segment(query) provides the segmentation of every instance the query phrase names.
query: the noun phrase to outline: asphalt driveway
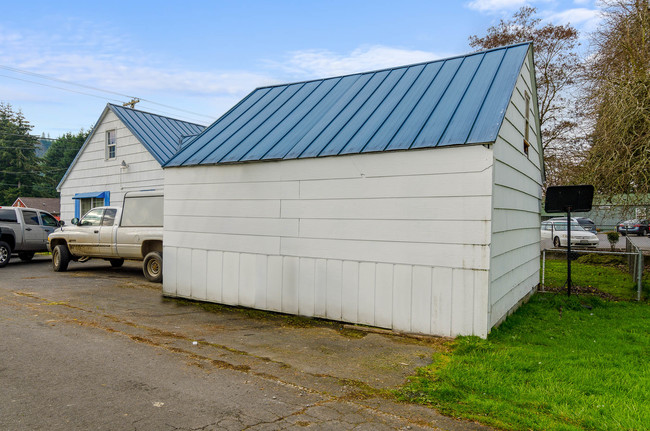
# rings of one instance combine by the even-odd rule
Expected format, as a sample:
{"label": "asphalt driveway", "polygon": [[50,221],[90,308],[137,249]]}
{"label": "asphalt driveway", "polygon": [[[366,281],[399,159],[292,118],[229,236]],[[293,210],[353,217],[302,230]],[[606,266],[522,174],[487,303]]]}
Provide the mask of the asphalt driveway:
{"label": "asphalt driveway", "polygon": [[145,281],[138,263],[128,263],[116,270],[103,261],[72,263],[67,273],[53,273],[49,258],[39,257],[27,264],[16,259],[0,271],[0,417],[0,430],[46,429],[51,430],[95,429],[182,430],[366,429],[420,429],[475,430],[487,428],[441,416],[429,408],[396,402],[388,391],[399,386],[419,367],[429,363],[441,340],[421,340],[350,330],[333,323],[235,308],[162,298],[159,285]]}

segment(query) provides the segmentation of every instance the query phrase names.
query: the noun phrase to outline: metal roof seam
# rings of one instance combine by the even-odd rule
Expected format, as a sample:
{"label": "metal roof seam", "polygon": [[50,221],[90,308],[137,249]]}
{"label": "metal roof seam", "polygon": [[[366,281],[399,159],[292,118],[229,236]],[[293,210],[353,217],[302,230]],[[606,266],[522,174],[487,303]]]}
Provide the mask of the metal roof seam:
{"label": "metal roof seam", "polygon": [[[381,123],[375,130],[372,134],[368,139],[365,145],[361,148],[359,152],[362,153],[377,133],[390,117],[395,110],[404,99],[408,93],[413,87],[419,78],[423,73],[426,67],[427,66],[423,66],[422,69],[413,80],[406,90],[404,91],[402,95]],[[388,144],[385,144],[382,149],[377,151],[383,151]],[[416,65],[412,67],[417,67]]]}
{"label": "metal roof seam", "polygon": [[[390,75],[392,72],[392,70],[384,76],[381,81],[371,93],[366,98],[359,106],[352,115],[349,116],[347,120],[332,137],[319,151],[316,156],[316,157],[320,156],[327,147],[340,133],[350,122],[367,102],[378,90]],[[341,114],[342,112],[345,110],[341,110]],[[355,99],[353,98],[350,102]]]}
{"label": "metal roof seam", "polygon": [[[302,151],[296,155],[296,158],[300,158],[306,149],[310,147],[312,143],[316,141],[325,131],[327,129],[327,125],[321,129],[311,141],[305,147]],[[371,79],[369,78],[354,95],[352,95],[350,100],[346,104],[346,105],[358,95],[369,83]],[[340,115],[342,114],[342,110],[338,110],[338,111],[330,121],[330,124]],[[335,103],[327,112],[323,114],[322,118],[326,118],[328,115],[336,105]],[[363,76],[368,74],[360,74],[355,83]],[[345,93],[352,90],[350,87]],[[290,154],[293,148],[286,153]]]}
{"label": "metal roof seam", "polygon": [[149,147],[150,152],[157,160],[161,165],[163,162],[163,155],[166,155],[162,143],[162,134],[155,125],[151,124],[153,120],[146,115],[137,115],[132,111],[126,111],[123,115],[128,115],[131,122],[130,126],[133,126],[133,123],[139,125],[140,129],[130,128],[133,134],[137,136],[142,144]]}
{"label": "metal roof seam", "polygon": [[[283,136],[279,138],[277,142],[271,147],[262,155],[261,159],[265,159],[267,154],[268,154],[290,133],[299,126],[301,121],[305,119],[318,105],[321,101],[325,99],[341,81],[342,78],[333,78],[338,80],[319,100],[318,102],[314,103],[301,120],[297,122],[290,128],[287,131]],[[297,107],[293,110],[297,109]]]}
{"label": "metal roof seam", "polygon": [[[132,111],[122,111],[118,109],[112,109],[113,111],[128,129],[159,163],[163,164],[163,159],[157,151],[158,148],[152,148],[149,141],[148,137],[142,129],[142,125],[138,124],[138,119]],[[134,124],[139,126],[134,128]]]}
{"label": "metal roof seam", "polygon": [[494,73],[491,80],[489,85],[481,102],[479,109],[478,109],[471,126],[469,128],[466,136],[463,142],[468,142],[474,128],[481,112],[484,106],[490,92],[493,86],[499,71],[506,57],[507,49],[505,49],[503,54],[499,62],[499,64]]}
{"label": "metal roof seam", "polygon": [[[313,89],[309,90],[308,94],[303,97],[282,119],[278,120],[264,136],[259,139],[257,143],[247,150],[238,160],[244,159],[247,154],[254,150],[257,146],[261,142],[268,136],[287,118],[307,99],[319,87],[325,82],[325,79],[316,85]],[[280,109],[290,102],[294,97],[296,97],[300,89],[286,101],[276,110],[276,113],[280,111]],[[273,114],[264,121],[266,122],[271,118]],[[306,84],[301,87],[301,89],[304,88]],[[260,159],[264,157],[262,156]]]}
{"label": "metal roof seam", "polygon": [[443,68],[444,62],[443,62],[434,75],[429,83],[426,87],[422,92],[422,93],[411,109],[408,115],[406,115],[405,119],[399,127],[395,131],[392,136],[388,141],[386,147],[385,145],[384,150],[390,146],[397,135],[402,129],[414,111],[418,106],[433,84]]}
{"label": "metal roof seam", "polygon": [[[263,112],[271,103],[277,99],[286,91],[292,86],[286,85],[284,89],[266,105],[264,109],[261,110],[254,116],[244,124],[228,138],[222,142],[223,143],[210,154],[212,154],[230,139],[235,134],[241,130],[249,123]],[[293,96],[293,94],[283,102],[281,104],[276,110],[270,113],[264,118],[260,118],[260,123],[256,126],[258,127],[263,124],[279,109]],[[231,152],[236,148],[236,144],[222,156],[217,161],[217,163],[222,161]],[[255,129],[253,129],[241,139],[244,140],[253,133],[254,133]],[[301,84],[299,88],[293,92],[294,94],[302,88],[305,84]]]}
{"label": "metal roof seam", "polygon": [[439,145],[442,138],[444,136],[461,104],[468,91],[482,64],[486,57],[486,55],[482,53],[482,57],[468,82],[465,86],[465,88],[446,124],[439,136],[437,141],[434,146],[436,147]]}
{"label": "metal roof seam", "polygon": [[[441,93],[438,100],[433,107],[426,120],[424,121],[417,134],[414,136],[412,141],[408,148],[409,149],[413,148],[413,146],[424,129],[432,116],[436,110],[442,100],[444,100],[444,96],[449,88],[449,87],[455,78],[462,65],[467,57],[464,57],[461,61],[454,72],[453,76],[451,78],[447,83],[445,89]],[[449,59],[444,62],[450,61]]]}
{"label": "metal roof seam", "polygon": [[[168,162],[165,166],[169,166],[172,161],[180,158],[180,155],[188,149],[194,141],[198,140],[200,137],[205,136],[211,131],[222,123],[228,116],[252,97],[255,92],[251,92],[245,97],[231,108],[223,115],[212,124],[206,128],[185,144],[184,148],[181,148]],[[175,166],[182,166],[192,155],[191,153],[185,160],[179,162],[173,165]],[[209,140],[202,148],[209,144],[210,140]],[[244,112],[245,112],[252,107],[248,107]]]}
{"label": "metal roof seam", "polygon": [[[411,66],[403,68],[405,69],[403,73],[393,85],[391,89],[386,93],[382,99],[374,108],[363,122],[355,132],[349,139],[348,144],[344,145],[339,151],[338,154],[344,154],[344,150],[349,146],[351,141],[368,122],[370,119],[395,90],[398,85],[404,78],[409,70],[411,70]],[[368,145],[369,139],[363,146],[359,153],[363,152],[363,148]]]}
{"label": "metal roof seam", "polygon": [[[246,113],[261,100],[270,92],[266,92],[264,95],[257,100],[247,109],[243,113],[239,115],[234,119],[223,129],[214,137],[209,140],[206,143],[203,148],[207,147],[210,143],[217,139],[217,137],[233,124]],[[202,163],[208,158],[216,151],[229,139],[243,127],[248,123],[246,122],[233,131],[228,137],[223,140],[211,151],[207,155],[203,157],[199,163],[200,164]],[[276,95],[269,98],[271,99],[263,104],[262,110],[275,100],[284,90],[282,90]],[[289,86],[285,86],[285,89]],[[218,162],[212,162],[217,164]]]}

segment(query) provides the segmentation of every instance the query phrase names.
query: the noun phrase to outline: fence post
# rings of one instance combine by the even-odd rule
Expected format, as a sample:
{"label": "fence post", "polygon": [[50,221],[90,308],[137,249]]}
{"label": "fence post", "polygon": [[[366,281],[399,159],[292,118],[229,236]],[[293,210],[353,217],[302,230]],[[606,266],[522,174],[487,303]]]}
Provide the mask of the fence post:
{"label": "fence post", "polygon": [[637,301],[641,301],[642,287],[642,276],[644,265],[644,257],[642,252],[639,248],[638,250],[637,269]]}
{"label": "fence post", "polygon": [[541,252],[543,252],[542,272],[542,278],[541,283],[542,291],[545,291],[545,261],[546,249],[545,249]]}

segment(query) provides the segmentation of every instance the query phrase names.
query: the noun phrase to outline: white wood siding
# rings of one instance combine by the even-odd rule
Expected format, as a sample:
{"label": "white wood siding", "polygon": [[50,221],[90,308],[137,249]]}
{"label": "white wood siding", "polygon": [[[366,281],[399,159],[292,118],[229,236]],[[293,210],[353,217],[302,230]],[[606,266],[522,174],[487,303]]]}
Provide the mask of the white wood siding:
{"label": "white wood siding", "polygon": [[[528,58],[521,70],[514,93],[506,112],[505,120],[500,130],[498,138],[494,145],[494,179],[490,276],[490,327],[494,326],[516,307],[521,300],[539,284],[540,232],[540,217],[542,181],[540,159],[541,145],[537,130],[537,116],[533,95],[535,91],[531,73],[533,55],[529,52]],[[524,154],[525,104],[524,93],[531,94],[529,139],[531,144],[528,155]]]}
{"label": "white wood siding", "polygon": [[[286,161],[165,169],[164,294],[371,325],[411,332],[450,336],[465,334],[487,335],[488,329],[488,300],[491,218],[492,150],[481,145]],[[195,264],[194,256],[208,263]]]}
{"label": "white wood siding", "polygon": [[[121,205],[125,192],[130,190],[153,189],[162,189],[164,183],[163,178],[163,171],[160,165],[147,150],[131,133],[128,129],[109,108],[95,129],[92,136],[80,154],[60,189],[61,205],[61,219],[69,223],[70,219],[74,217],[75,205],[73,198],[76,193],[98,192],[109,191],[112,205]],[[106,160],[106,134],[107,130],[116,130],[116,159]],[[128,164],[128,169],[123,169],[120,165],[123,160]]]}

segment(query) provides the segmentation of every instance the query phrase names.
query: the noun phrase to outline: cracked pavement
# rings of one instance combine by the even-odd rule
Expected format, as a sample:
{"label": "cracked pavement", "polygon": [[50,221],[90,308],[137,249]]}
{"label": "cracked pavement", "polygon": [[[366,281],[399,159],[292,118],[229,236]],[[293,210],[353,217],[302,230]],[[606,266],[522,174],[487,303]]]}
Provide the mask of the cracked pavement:
{"label": "cracked pavement", "polygon": [[71,264],[68,273],[53,273],[48,257],[40,256],[28,264],[14,258],[0,274],[0,430],[273,430],[296,429],[359,430],[485,430],[481,425],[448,418],[427,407],[397,402],[390,393],[419,367],[428,364],[441,340],[420,340],[353,330],[334,323],[216,305],[162,298],[159,285],[148,283],[144,278],[136,261],[116,270],[101,260]]}

